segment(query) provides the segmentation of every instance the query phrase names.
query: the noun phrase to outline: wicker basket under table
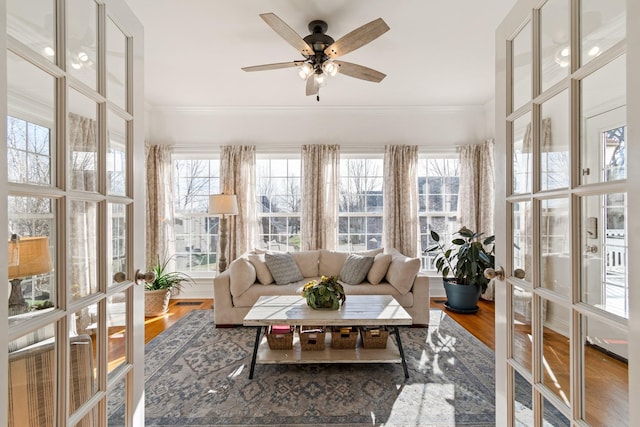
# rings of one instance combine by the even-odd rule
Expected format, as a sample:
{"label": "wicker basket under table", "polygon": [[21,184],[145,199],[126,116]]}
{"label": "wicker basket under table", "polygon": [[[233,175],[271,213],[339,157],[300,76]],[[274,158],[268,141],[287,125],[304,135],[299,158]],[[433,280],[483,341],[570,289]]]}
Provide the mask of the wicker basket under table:
{"label": "wicker basket under table", "polygon": [[270,349],[275,350],[285,350],[292,349],[293,343],[294,327],[290,326],[290,333],[272,333],[272,327],[270,326],[267,331],[266,335],[267,339]]}
{"label": "wicker basket under table", "polygon": [[337,349],[355,349],[357,340],[359,332],[357,328],[351,327],[337,326],[339,327],[333,327],[331,333],[331,347]]}
{"label": "wicker basket under table", "polygon": [[387,343],[389,335],[389,330],[383,326],[378,327],[364,327],[360,328],[360,332],[362,339],[364,349],[384,349],[387,347]]}
{"label": "wicker basket under table", "polygon": [[300,346],[302,351],[319,351],[324,350],[325,344],[325,340],[326,330],[324,326],[300,326],[298,335],[299,335]]}

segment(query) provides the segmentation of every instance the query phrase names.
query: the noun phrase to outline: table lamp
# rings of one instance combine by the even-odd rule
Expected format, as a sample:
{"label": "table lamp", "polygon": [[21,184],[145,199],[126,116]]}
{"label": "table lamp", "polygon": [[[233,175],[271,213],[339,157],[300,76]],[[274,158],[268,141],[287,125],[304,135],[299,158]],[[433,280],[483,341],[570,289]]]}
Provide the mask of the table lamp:
{"label": "table lamp", "polygon": [[11,285],[11,293],[9,297],[9,314],[12,315],[26,312],[28,307],[23,295],[21,283],[24,278],[50,272],[53,268],[49,251],[49,241],[48,236],[23,237],[13,234],[8,243],[8,275]]}
{"label": "table lamp", "polygon": [[220,251],[218,263],[218,271],[221,273],[226,270],[227,264],[226,258],[227,238],[227,215],[236,215],[239,213],[237,199],[236,195],[219,194],[217,195],[210,195],[209,213],[221,215],[219,231]]}

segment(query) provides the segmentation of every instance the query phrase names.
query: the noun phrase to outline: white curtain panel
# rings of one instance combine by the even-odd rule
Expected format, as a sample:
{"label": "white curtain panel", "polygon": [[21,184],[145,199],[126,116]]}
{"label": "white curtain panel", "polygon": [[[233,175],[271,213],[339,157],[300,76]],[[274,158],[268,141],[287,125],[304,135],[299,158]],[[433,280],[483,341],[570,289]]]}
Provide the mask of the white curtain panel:
{"label": "white curtain panel", "polygon": [[336,249],[337,231],[337,218],[339,151],[339,145],[302,145],[302,164],[301,235],[301,246],[303,250],[328,249],[332,250]]}
{"label": "white curtain panel", "polygon": [[383,245],[385,249],[395,248],[406,256],[414,257],[418,256],[418,217],[417,213],[418,207],[417,201],[418,195],[417,180],[418,146],[396,145],[386,145],[384,157],[383,216]]}
{"label": "white curtain panel", "polygon": [[69,145],[72,152],[71,161],[71,188],[83,191],[98,191],[96,174],[97,166],[97,139],[96,135],[97,129],[95,120],[73,113],[69,113]]}
{"label": "white curtain panel", "polygon": [[[486,238],[494,233],[494,226],[493,222],[495,190],[494,175],[494,157],[493,153],[494,141],[488,140],[480,144],[464,146],[460,148],[460,177],[458,203],[458,220],[459,226],[465,226],[476,232],[482,232]],[[490,281],[486,290],[481,296],[484,300],[494,300],[494,280]]]}
{"label": "white curtain panel", "polygon": [[220,168],[221,192],[225,194],[236,194],[238,203],[238,215],[228,217],[228,249],[227,259],[228,263],[256,245],[258,238],[258,224],[256,212],[255,187],[256,182],[255,175],[255,146],[233,146],[221,146]]}
{"label": "white curtain panel", "polygon": [[458,222],[461,227],[465,226],[476,232],[482,232],[487,236],[493,235],[494,193],[494,157],[493,153],[494,141],[488,140],[480,144],[474,144],[461,147],[460,152],[460,175],[458,205]]}
{"label": "white curtain panel", "polygon": [[[170,258],[174,255],[175,245],[175,237],[173,223],[174,219],[173,180],[173,171],[171,157],[171,148],[166,145],[153,145],[145,144],[146,156],[146,177],[147,183],[146,206],[147,210],[146,235],[146,267],[154,266],[159,256],[161,260]],[[169,267],[171,272],[174,266],[172,258]]]}

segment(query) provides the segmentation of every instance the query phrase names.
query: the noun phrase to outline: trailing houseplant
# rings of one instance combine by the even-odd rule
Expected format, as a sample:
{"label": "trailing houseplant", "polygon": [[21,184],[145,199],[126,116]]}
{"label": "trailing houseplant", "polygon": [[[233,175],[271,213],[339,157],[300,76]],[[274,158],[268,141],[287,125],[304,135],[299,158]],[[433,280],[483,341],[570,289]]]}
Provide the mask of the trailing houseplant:
{"label": "trailing houseplant", "polygon": [[448,308],[465,312],[477,312],[477,302],[480,294],[486,290],[489,280],[484,275],[484,269],[493,268],[495,263],[494,246],[495,236],[483,237],[484,233],[477,233],[466,227],[463,227],[454,234],[454,238],[447,244],[441,241],[440,235],[432,230],[430,234],[435,245],[426,249],[424,253],[436,253],[435,267],[442,275],[448,300]]}
{"label": "trailing houseplant", "polygon": [[173,257],[164,257],[162,260],[158,254],[155,265],[151,266],[151,271],[155,276],[153,280],[145,281],[145,317],[151,317],[163,314],[167,311],[171,293],[182,289],[184,283],[193,283],[193,279],[186,273],[177,271],[168,271],[170,262]]}
{"label": "trailing houseplant", "polygon": [[303,287],[302,296],[306,298],[307,304],[314,309],[323,308],[331,308],[336,310],[340,308],[340,304],[345,302],[346,298],[343,287],[338,281],[338,276],[327,277],[322,275],[320,282],[312,281],[309,282]]}

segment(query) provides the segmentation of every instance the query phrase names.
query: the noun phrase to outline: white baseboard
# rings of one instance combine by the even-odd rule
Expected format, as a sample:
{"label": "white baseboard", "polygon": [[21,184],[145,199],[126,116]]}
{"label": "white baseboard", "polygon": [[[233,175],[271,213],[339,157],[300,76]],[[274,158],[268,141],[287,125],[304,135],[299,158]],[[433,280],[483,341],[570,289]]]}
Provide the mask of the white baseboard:
{"label": "white baseboard", "polygon": [[194,279],[195,283],[196,284],[184,286],[180,292],[176,295],[172,295],[172,298],[179,299],[213,299],[213,279]]}
{"label": "white baseboard", "polygon": [[442,278],[438,276],[429,276],[430,294],[430,298],[446,298],[446,295],[442,281]]}

